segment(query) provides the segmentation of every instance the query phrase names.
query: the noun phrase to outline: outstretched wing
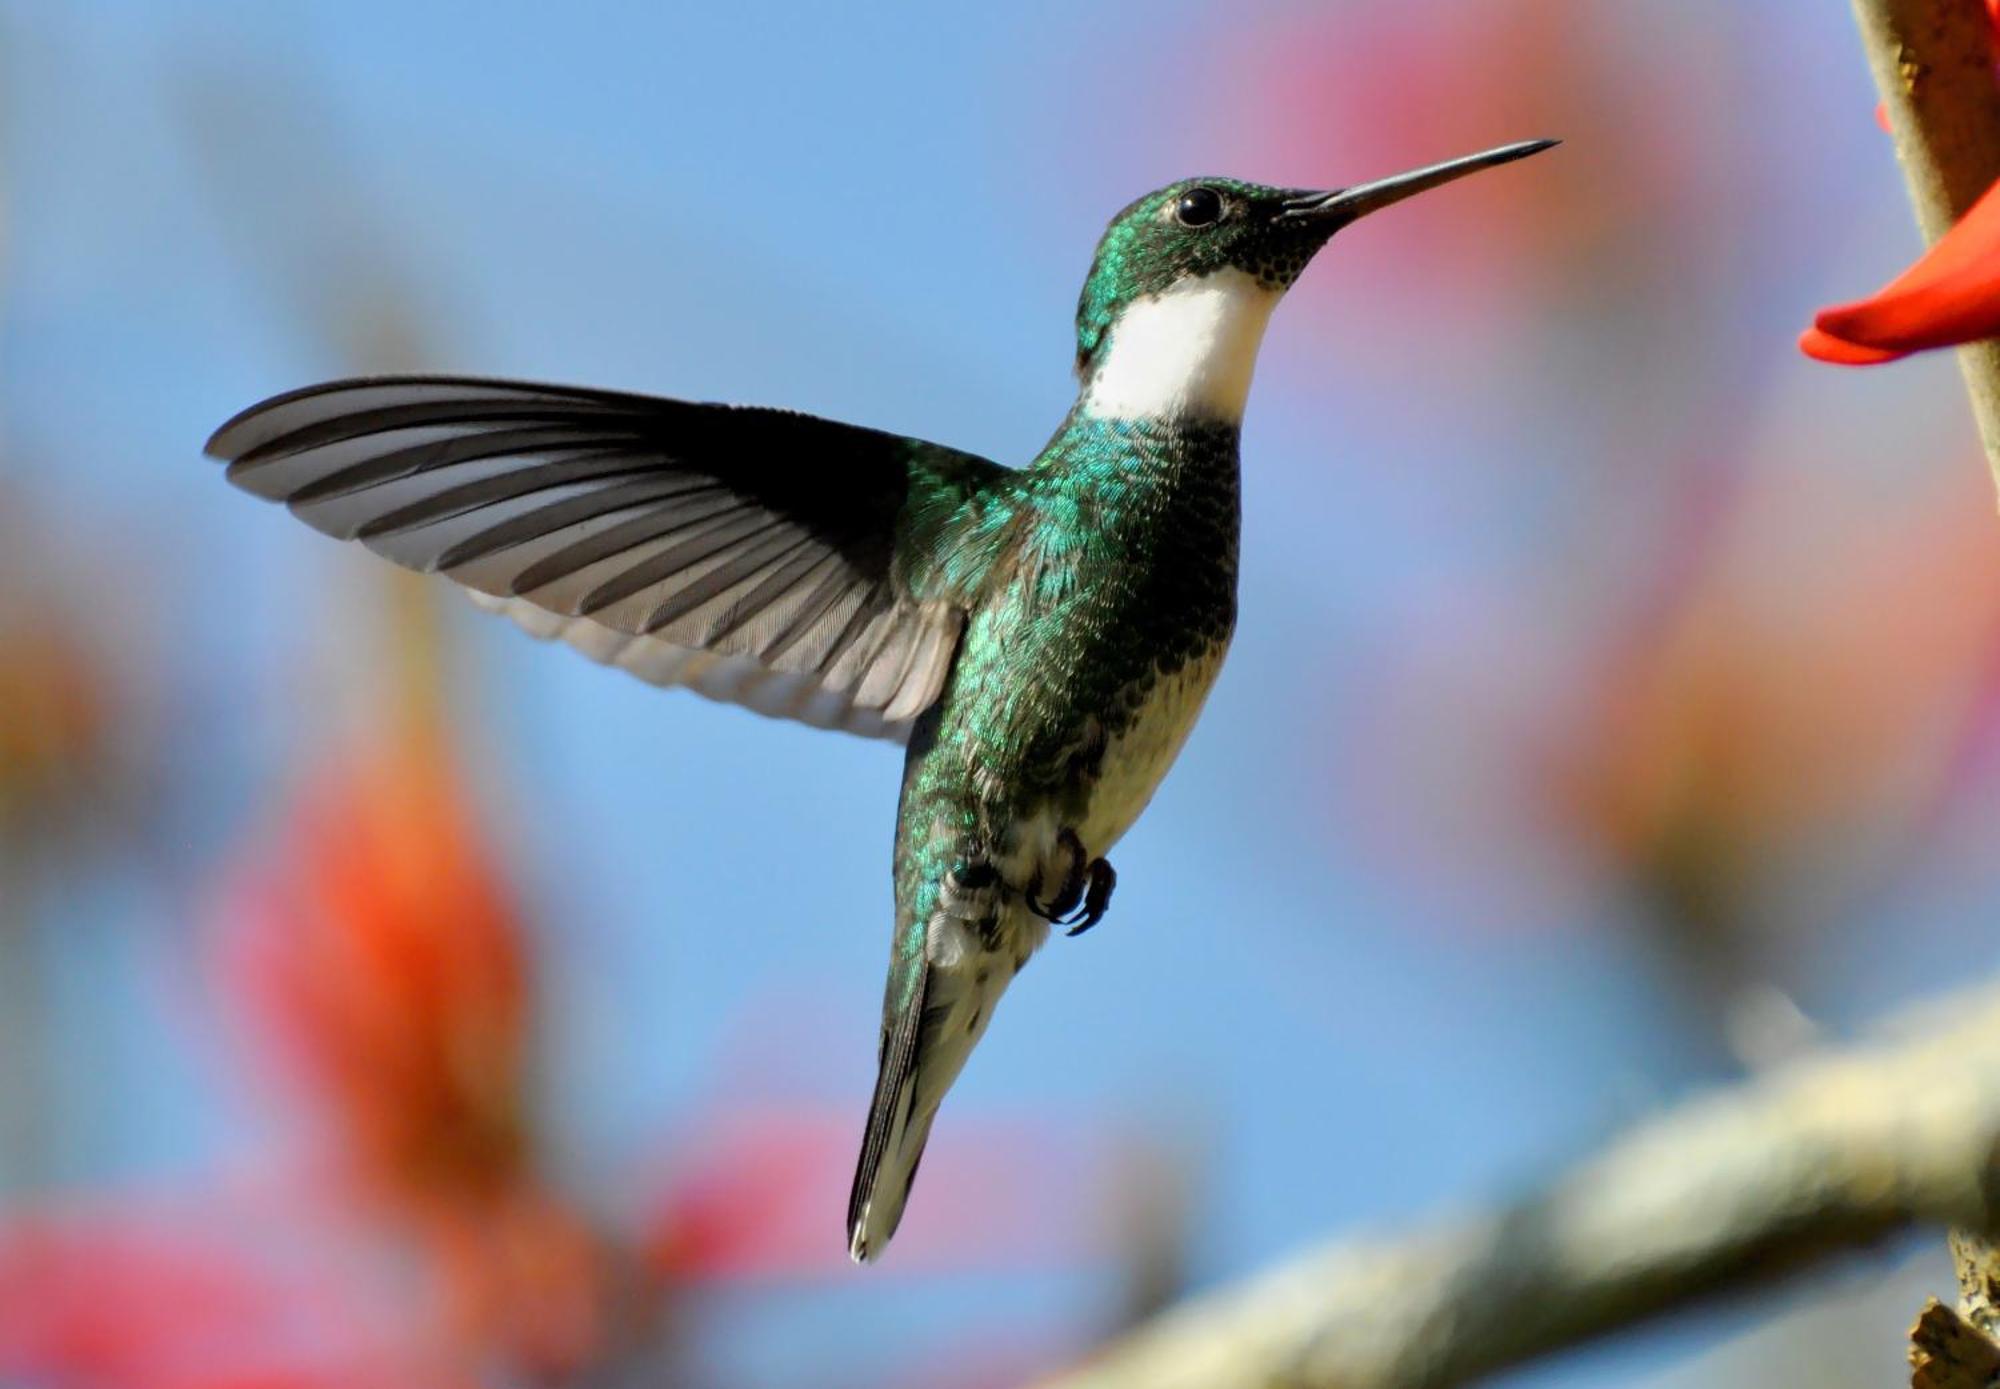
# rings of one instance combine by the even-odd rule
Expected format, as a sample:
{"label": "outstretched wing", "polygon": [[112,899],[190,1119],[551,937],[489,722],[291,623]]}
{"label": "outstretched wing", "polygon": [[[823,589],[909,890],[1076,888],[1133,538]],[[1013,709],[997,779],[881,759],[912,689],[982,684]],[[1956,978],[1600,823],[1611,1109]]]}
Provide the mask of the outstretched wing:
{"label": "outstretched wing", "polygon": [[540,637],[559,637],[597,660],[769,715],[896,739],[939,694],[966,616],[960,596],[928,589],[897,555],[935,553],[939,537],[1004,468],[935,444],[791,413],[592,390],[451,377],[383,377],[332,382],[275,397],[231,419],[206,444],[239,487],[284,504],[315,528],[420,571],[445,573]]}

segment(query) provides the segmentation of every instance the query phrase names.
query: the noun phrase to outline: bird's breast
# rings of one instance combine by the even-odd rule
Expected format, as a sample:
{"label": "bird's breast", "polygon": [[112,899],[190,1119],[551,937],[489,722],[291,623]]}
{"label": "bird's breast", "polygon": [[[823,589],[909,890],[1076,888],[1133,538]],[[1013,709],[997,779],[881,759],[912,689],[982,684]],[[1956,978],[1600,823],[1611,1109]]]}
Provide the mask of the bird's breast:
{"label": "bird's breast", "polygon": [[1150,687],[1138,693],[1134,710],[1123,725],[1109,732],[1097,773],[1087,793],[1086,810],[1077,834],[1093,855],[1103,856],[1129,829],[1144,810],[1179,753],[1195,723],[1224,658],[1228,642],[1218,641],[1192,656],[1171,673],[1152,676]]}

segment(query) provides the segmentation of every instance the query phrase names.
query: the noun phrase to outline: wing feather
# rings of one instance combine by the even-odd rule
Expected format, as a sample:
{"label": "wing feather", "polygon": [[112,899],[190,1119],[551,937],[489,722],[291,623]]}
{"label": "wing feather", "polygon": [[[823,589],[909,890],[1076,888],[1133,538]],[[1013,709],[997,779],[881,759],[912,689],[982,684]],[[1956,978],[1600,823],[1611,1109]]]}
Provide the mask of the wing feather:
{"label": "wing feather", "polygon": [[938,445],[784,412],[682,402],[614,392],[448,377],[400,377],[340,381],[275,397],[227,422],[208,443],[237,486],[286,505],[310,525],[418,570],[442,572],[537,636],[566,642],[594,660],[778,717],[895,739],[938,696],[956,650],[970,595],[916,590],[896,562],[898,542],[917,534],[928,553],[968,507],[988,504],[998,465]]}

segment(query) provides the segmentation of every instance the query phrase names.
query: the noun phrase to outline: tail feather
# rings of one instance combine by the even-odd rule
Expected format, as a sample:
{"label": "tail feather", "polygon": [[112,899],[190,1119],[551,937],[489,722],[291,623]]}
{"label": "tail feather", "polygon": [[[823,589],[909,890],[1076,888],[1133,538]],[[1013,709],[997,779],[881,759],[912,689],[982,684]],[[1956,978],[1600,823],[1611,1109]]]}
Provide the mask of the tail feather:
{"label": "tail feather", "polygon": [[[885,1246],[897,1227],[928,1131],[927,1121],[917,1137],[916,1152],[902,1161],[916,1089],[919,1042],[931,972],[929,964],[920,962],[913,994],[883,1038],[878,1074],[847,1212],[850,1256],[857,1263],[867,1262]],[[884,1175],[884,1160],[891,1157],[888,1189],[877,1189]]]}
{"label": "tail feather", "polygon": [[877,1079],[848,1209],[849,1252],[857,1263],[878,1258],[897,1229],[940,1102],[983,1035],[999,997],[1012,978],[1017,963],[1011,954],[991,949],[963,948],[966,942],[954,941],[952,949],[930,949],[908,963],[917,976],[896,992],[885,1025]]}

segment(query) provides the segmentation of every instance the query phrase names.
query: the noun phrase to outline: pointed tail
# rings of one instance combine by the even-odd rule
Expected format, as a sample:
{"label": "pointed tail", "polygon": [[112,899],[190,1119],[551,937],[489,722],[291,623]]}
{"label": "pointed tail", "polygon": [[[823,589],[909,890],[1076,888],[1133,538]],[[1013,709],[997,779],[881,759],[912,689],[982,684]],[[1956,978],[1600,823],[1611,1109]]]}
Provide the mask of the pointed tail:
{"label": "pointed tail", "polygon": [[979,936],[958,920],[944,916],[908,960],[900,960],[893,974],[880,1051],[880,1066],[848,1208],[849,1253],[856,1263],[877,1259],[897,1229],[939,1105],[984,1032],[999,997],[1012,978],[1018,963],[1010,951],[982,946]]}
{"label": "pointed tail", "polygon": [[882,1039],[878,1074],[849,1203],[847,1222],[850,1257],[862,1264],[879,1255],[897,1228],[928,1137],[932,1113],[916,1116],[917,1068],[926,999],[930,991],[931,966],[920,960],[916,967],[914,984]]}

